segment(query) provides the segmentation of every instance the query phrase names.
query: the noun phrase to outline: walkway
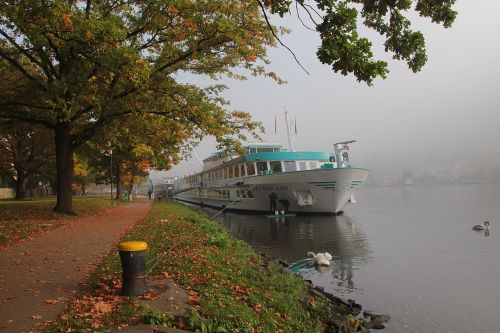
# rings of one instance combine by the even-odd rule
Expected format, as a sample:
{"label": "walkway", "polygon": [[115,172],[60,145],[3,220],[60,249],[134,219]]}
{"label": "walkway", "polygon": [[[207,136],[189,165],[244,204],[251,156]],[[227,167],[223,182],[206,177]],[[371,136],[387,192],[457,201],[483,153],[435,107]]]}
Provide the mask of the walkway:
{"label": "walkway", "polygon": [[112,209],[104,209],[96,215],[68,220],[68,224],[38,237],[33,240],[20,243],[0,250],[0,333],[11,333],[29,332],[43,321],[56,319],[57,315],[64,309],[67,300],[76,292],[80,283],[84,282],[100,260],[114,247],[124,233],[137,222],[147,216],[151,208],[151,201],[140,200]]}

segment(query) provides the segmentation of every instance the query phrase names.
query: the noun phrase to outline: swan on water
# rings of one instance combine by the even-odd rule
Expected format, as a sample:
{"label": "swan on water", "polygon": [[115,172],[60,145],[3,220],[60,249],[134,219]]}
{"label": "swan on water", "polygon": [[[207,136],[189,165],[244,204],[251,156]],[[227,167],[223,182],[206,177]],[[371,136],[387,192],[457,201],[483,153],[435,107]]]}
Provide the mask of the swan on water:
{"label": "swan on water", "polygon": [[489,230],[489,223],[490,222],[486,221],[484,222],[484,226],[482,225],[474,225],[472,228],[472,230],[476,230],[478,231],[485,230]]}
{"label": "swan on water", "polygon": [[330,261],[331,261],[333,257],[327,252],[323,253],[318,253],[316,254],[312,252],[307,252],[307,256],[310,256],[314,258],[314,262],[315,266],[330,266]]}

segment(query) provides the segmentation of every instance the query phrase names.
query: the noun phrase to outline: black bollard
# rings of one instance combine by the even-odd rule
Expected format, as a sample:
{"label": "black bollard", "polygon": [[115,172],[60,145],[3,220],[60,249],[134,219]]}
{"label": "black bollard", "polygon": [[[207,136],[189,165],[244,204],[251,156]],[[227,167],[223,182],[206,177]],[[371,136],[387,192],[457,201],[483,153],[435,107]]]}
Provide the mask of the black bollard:
{"label": "black bollard", "polygon": [[125,296],[139,296],[148,293],[149,291],[146,281],[145,266],[145,261],[147,249],[147,243],[139,241],[127,241],[119,244],[119,249],[122,268],[122,272],[123,283],[120,295]]}

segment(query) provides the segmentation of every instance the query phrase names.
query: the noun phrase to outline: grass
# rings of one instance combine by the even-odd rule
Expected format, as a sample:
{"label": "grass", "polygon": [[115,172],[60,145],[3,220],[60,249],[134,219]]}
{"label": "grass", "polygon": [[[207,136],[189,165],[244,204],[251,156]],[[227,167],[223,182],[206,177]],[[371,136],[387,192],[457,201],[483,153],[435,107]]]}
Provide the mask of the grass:
{"label": "grass", "polygon": [[[57,213],[53,211],[56,203],[55,197],[39,198],[35,200],[0,200],[0,246],[8,245],[16,242],[20,240],[32,237],[42,232],[59,227],[62,223],[61,220],[67,220],[75,217]],[[78,216],[86,216],[95,214],[99,209],[110,206],[110,202],[109,197],[73,197],[73,207]]]}
{"label": "grass", "polygon": [[[101,263],[78,298],[71,303],[55,325],[47,328],[46,332],[70,331],[104,331],[112,327],[141,323],[154,323],[201,332],[247,332],[251,333],[266,332],[325,332],[325,323],[332,314],[327,301],[310,297],[306,284],[301,279],[284,271],[278,263],[272,261],[267,263],[245,243],[233,238],[222,227],[184,206],[169,201],[155,204],[149,217],[137,225],[124,239],[146,241],[149,247],[148,260],[157,260],[155,266],[149,265],[151,279],[171,278],[187,291],[192,309],[180,317],[174,317],[170,314],[136,305],[137,298],[117,297],[120,286],[120,269],[119,256],[115,250]],[[95,302],[104,302],[109,312],[98,313],[95,309]]]}

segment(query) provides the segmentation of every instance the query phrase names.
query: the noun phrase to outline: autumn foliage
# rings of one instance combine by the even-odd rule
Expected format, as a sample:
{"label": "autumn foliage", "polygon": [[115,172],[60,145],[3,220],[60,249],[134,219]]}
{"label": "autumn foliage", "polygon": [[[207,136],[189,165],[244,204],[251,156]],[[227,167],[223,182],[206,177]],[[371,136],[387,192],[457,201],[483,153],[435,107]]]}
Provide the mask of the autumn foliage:
{"label": "autumn foliage", "polygon": [[[138,301],[158,298],[155,292],[136,298],[118,297],[120,286],[120,266],[117,251],[113,251],[97,270],[84,293],[74,300],[58,322],[58,329],[62,331],[89,331],[93,329],[104,330],[111,327],[126,326],[152,320],[162,321],[169,326],[191,330],[211,327],[213,332],[323,332],[325,328],[325,316],[331,312],[325,302],[310,297],[302,280],[284,271],[276,262],[267,263],[246,244],[229,236],[226,231],[213,222],[183,206],[168,202],[156,204],[149,218],[135,227],[125,239],[146,241],[149,247],[147,272],[149,280],[166,279],[175,281],[188,294],[187,301],[191,308],[181,315],[173,316],[140,306]],[[76,322],[69,315],[79,318]]]}

